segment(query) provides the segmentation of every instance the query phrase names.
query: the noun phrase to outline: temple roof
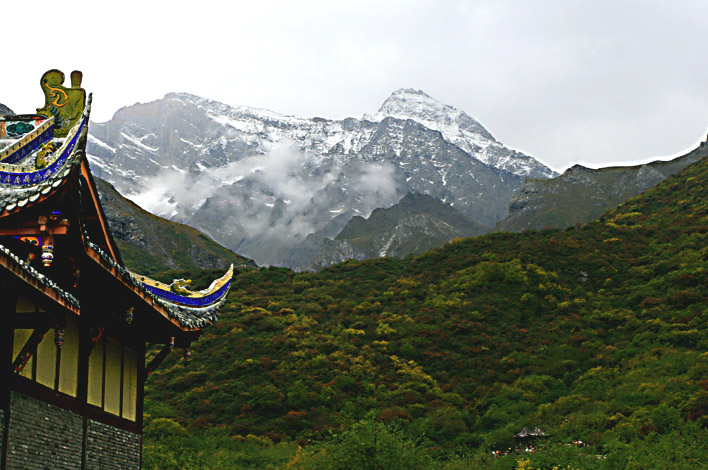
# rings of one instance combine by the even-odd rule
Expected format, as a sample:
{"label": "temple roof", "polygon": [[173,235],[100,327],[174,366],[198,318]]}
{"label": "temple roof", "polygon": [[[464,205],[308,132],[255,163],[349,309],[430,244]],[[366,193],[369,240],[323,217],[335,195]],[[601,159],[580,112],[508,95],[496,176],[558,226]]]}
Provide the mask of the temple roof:
{"label": "temple roof", "polygon": [[[58,114],[54,101],[37,111],[43,115],[12,115],[0,116],[0,224],[11,230],[17,218],[8,216],[22,213],[47,199],[64,187],[75,188],[78,192],[78,211],[84,215],[79,217],[79,226],[70,228],[82,241],[86,255],[140,298],[152,309],[186,332],[198,330],[216,321],[219,309],[225,301],[233,275],[233,266],[207,289],[193,292],[185,288],[186,280],[168,285],[128,271],[122,263],[116,246],[109,231],[86,158],[85,149],[91,103],[90,94],[84,109],[80,98],[86,98],[82,88],[65,88],[74,105],[71,116]],[[19,257],[7,247],[0,245],[0,264],[71,310],[78,311],[80,307],[79,299],[50,279],[51,270],[44,274]],[[93,224],[89,229],[84,221],[91,219]],[[77,180],[75,185],[68,186],[69,181]]]}
{"label": "temple roof", "polygon": [[[225,302],[233,274],[233,264],[225,275],[211,284],[221,284],[217,296],[199,306],[190,306],[182,304],[178,294],[169,300],[159,295],[145,284],[145,280],[154,283],[160,283],[147,277],[132,273],[123,266],[113,261],[111,257],[96,245],[89,241],[88,246],[100,256],[102,260],[113,268],[124,282],[132,286],[165,308],[171,318],[175,319],[183,326],[190,329],[199,329],[211,324],[217,320],[219,310]],[[197,294],[196,298],[204,298]]]}
{"label": "temple roof", "polygon": [[[69,175],[72,167],[80,164],[85,155],[85,147],[78,144],[80,139],[86,135],[90,105],[90,96],[89,102],[79,123],[72,129],[67,137],[63,139],[50,139],[51,143],[58,148],[51,153],[45,153],[44,166],[38,169],[36,161],[39,155],[43,150],[48,150],[43,146],[35,146],[33,150],[28,152],[18,159],[13,158],[18,152],[13,153],[0,161],[0,214],[13,212],[39,200],[42,196],[46,196],[61,185]],[[5,117],[4,123],[11,122],[11,117]],[[52,128],[51,118],[48,127]],[[11,139],[1,139],[6,142]]]}

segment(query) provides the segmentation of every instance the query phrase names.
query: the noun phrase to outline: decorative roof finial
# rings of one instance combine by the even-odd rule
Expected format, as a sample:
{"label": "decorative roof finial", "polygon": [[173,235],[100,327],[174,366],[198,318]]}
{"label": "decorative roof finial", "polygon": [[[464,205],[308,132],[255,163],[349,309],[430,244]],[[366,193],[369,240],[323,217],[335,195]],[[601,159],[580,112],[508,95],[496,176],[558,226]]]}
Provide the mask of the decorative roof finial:
{"label": "decorative roof finial", "polygon": [[86,102],[86,92],[81,86],[82,72],[74,70],[71,74],[71,89],[63,85],[65,78],[64,73],[56,69],[51,69],[43,74],[40,84],[45,96],[45,106],[37,109],[37,113],[47,117],[54,116],[54,137],[66,137],[71,129],[81,118]]}

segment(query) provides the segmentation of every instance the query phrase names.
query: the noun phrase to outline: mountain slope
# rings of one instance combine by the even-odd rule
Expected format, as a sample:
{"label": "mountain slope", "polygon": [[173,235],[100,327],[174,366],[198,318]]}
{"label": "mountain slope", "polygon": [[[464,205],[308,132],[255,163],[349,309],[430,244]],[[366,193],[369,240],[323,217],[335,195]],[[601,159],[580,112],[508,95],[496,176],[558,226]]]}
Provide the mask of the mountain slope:
{"label": "mountain slope", "polygon": [[548,227],[563,228],[579,223],[585,223],[597,218],[604,212],[654,186],[667,177],[708,155],[708,147],[703,143],[700,147],[685,155],[669,161],[658,161],[636,166],[591,169],[575,165],[559,176],[551,179],[527,179],[517,193],[512,197],[509,215],[495,226],[495,230],[504,231],[519,231],[527,229],[540,229]]}
{"label": "mountain slope", "polygon": [[[316,250],[311,243],[335,235],[354,215],[367,216],[376,208],[392,206],[408,192],[427,194],[455,207],[470,219],[489,227],[507,215],[509,200],[526,174],[551,175],[549,170],[535,160],[504,148],[478,123],[460,111],[436,101],[421,92],[400,89],[389,98],[376,116],[335,121],[320,118],[304,119],[249,107],[234,107],[186,94],[169,94],[159,101],[123,108],[106,124],[91,123],[88,150],[93,171],[151,212],[198,228],[219,242],[264,264],[284,264],[294,267],[308,267]],[[424,104],[411,111],[409,104],[413,99]]]}
{"label": "mountain slope", "polygon": [[[317,272],[297,274],[285,269],[262,269],[243,273],[236,280],[221,319],[193,348],[193,360],[188,370],[174,354],[148,381],[146,443],[160,443],[162,455],[180,455],[207,435],[203,428],[224,436],[249,433],[279,440],[310,442],[365,416],[395,423],[424,441],[423,447],[442,454],[471,452],[474,462],[458,468],[513,468],[522,456],[528,468],[697,468],[702,464],[708,442],[707,325],[708,299],[708,159],[704,158],[579,229],[496,233],[458,241],[416,257],[346,262]],[[537,453],[489,459],[490,450],[510,448],[513,435],[524,427],[542,426],[551,436]],[[181,423],[182,441],[175,442],[154,423],[158,419]],[[579,448],[570,444],[579,440],[591,446]]]}
{"label": "mountain slope", "polygon": [[314,266],[319,268],[351,259],[364,259],[387,256],[394,257],[403,257],[409,254],[420,254],[430,249],[447,243],[454,238],[468,237],[486,232],[489,229],[472,221],[453,208],[429,196],[409,193],[391,208],[374,210],[368,219],[356,216],[351,219],[334,240],[326,239],[322,245],[315,259]]}
{"label": "mountain slope", "polygon": [[111,232],[118,245],[124,262],[129,269],[145,274],[151,274],[171,269],[215,268],[226,269],[230,264],[254,266],[252,261],[236,254],[214,242],[204,235],[190,227],[172,222],[149,213],[119,194],[113,186],[103,180],[96,178],[96,183]]}

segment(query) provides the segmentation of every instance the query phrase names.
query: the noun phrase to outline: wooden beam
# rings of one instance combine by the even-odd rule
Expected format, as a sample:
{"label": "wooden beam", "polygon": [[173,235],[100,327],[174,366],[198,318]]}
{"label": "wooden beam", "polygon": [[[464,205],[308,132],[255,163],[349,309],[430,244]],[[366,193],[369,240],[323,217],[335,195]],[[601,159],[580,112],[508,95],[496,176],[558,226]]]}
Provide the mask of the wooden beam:
{"label": "wooden beam", "polygon": [[19,221],[12,224],[12,227],[6,227],[0,228],[0,235],[15,235],[14,231],[27,231],[32,232],[29,234],[52,233],[65,234],[70,224],[69,219],[59,219],[44,215],[38,217],[36,221]]}
{"label": "wooden beam", "polygon": [[121,259],[114,244],[107,221],[100,202],[100,199],[91,174],[87,158],[83,158],[81,161],[80,168],[81,173],[88,185],[88,191],[92,199],[93,204],[96,209],[96,213],[106,242],[109,253],[115,262],[120,263]]}
{"label": "wooden beam", "polygon": [[169,354],[172,350],[172,347],[169,345],[165,345],[162,350],[158,353],[146,367],[142,379],[143,383],[147,378],[147,377],[153,373]]}
{"label": "wooden beam", "polygon": [[13,361],[11,370],[15,373],[21,372],[32,357],[35,351],[37,346],[41,341],[49,329],[48,325],[36,329],[35,330],[25,344],[15,360]]}
{"label": "wooden beam", "polygon": [[38,312],[34,313],[16,313],[12,319],[14,328],[27,329],[35,329],[43,326],[52,320],[53,316],[50,312]]}
{"label": "wooden beam", "polygon": [[16,227],[0,228],[0,236],[21,236],[44,235],[48,234],[57,235],[64,235],[68,234],[68,226],[49,227],[43,231],[38,225],[33,227]]}

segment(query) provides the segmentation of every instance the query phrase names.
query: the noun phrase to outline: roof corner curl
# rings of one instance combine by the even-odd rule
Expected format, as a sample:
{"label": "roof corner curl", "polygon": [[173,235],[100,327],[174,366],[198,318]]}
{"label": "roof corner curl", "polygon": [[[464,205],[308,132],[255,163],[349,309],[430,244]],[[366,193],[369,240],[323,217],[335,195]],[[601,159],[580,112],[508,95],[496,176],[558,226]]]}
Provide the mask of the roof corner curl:
{"label": "roof corner curl", "polygon": [[136,273],[130,273],[134,281],[153,296],[179,323],[188,328],[202,328],[215,322],[218,318],[218,312],[225,302],[234,274],[233,263],[224,275],[213,281],[208,288],[197,291],[191,291],[187,287],[192,281],[183,279],[175,279],[172,283],[167,284]]}

